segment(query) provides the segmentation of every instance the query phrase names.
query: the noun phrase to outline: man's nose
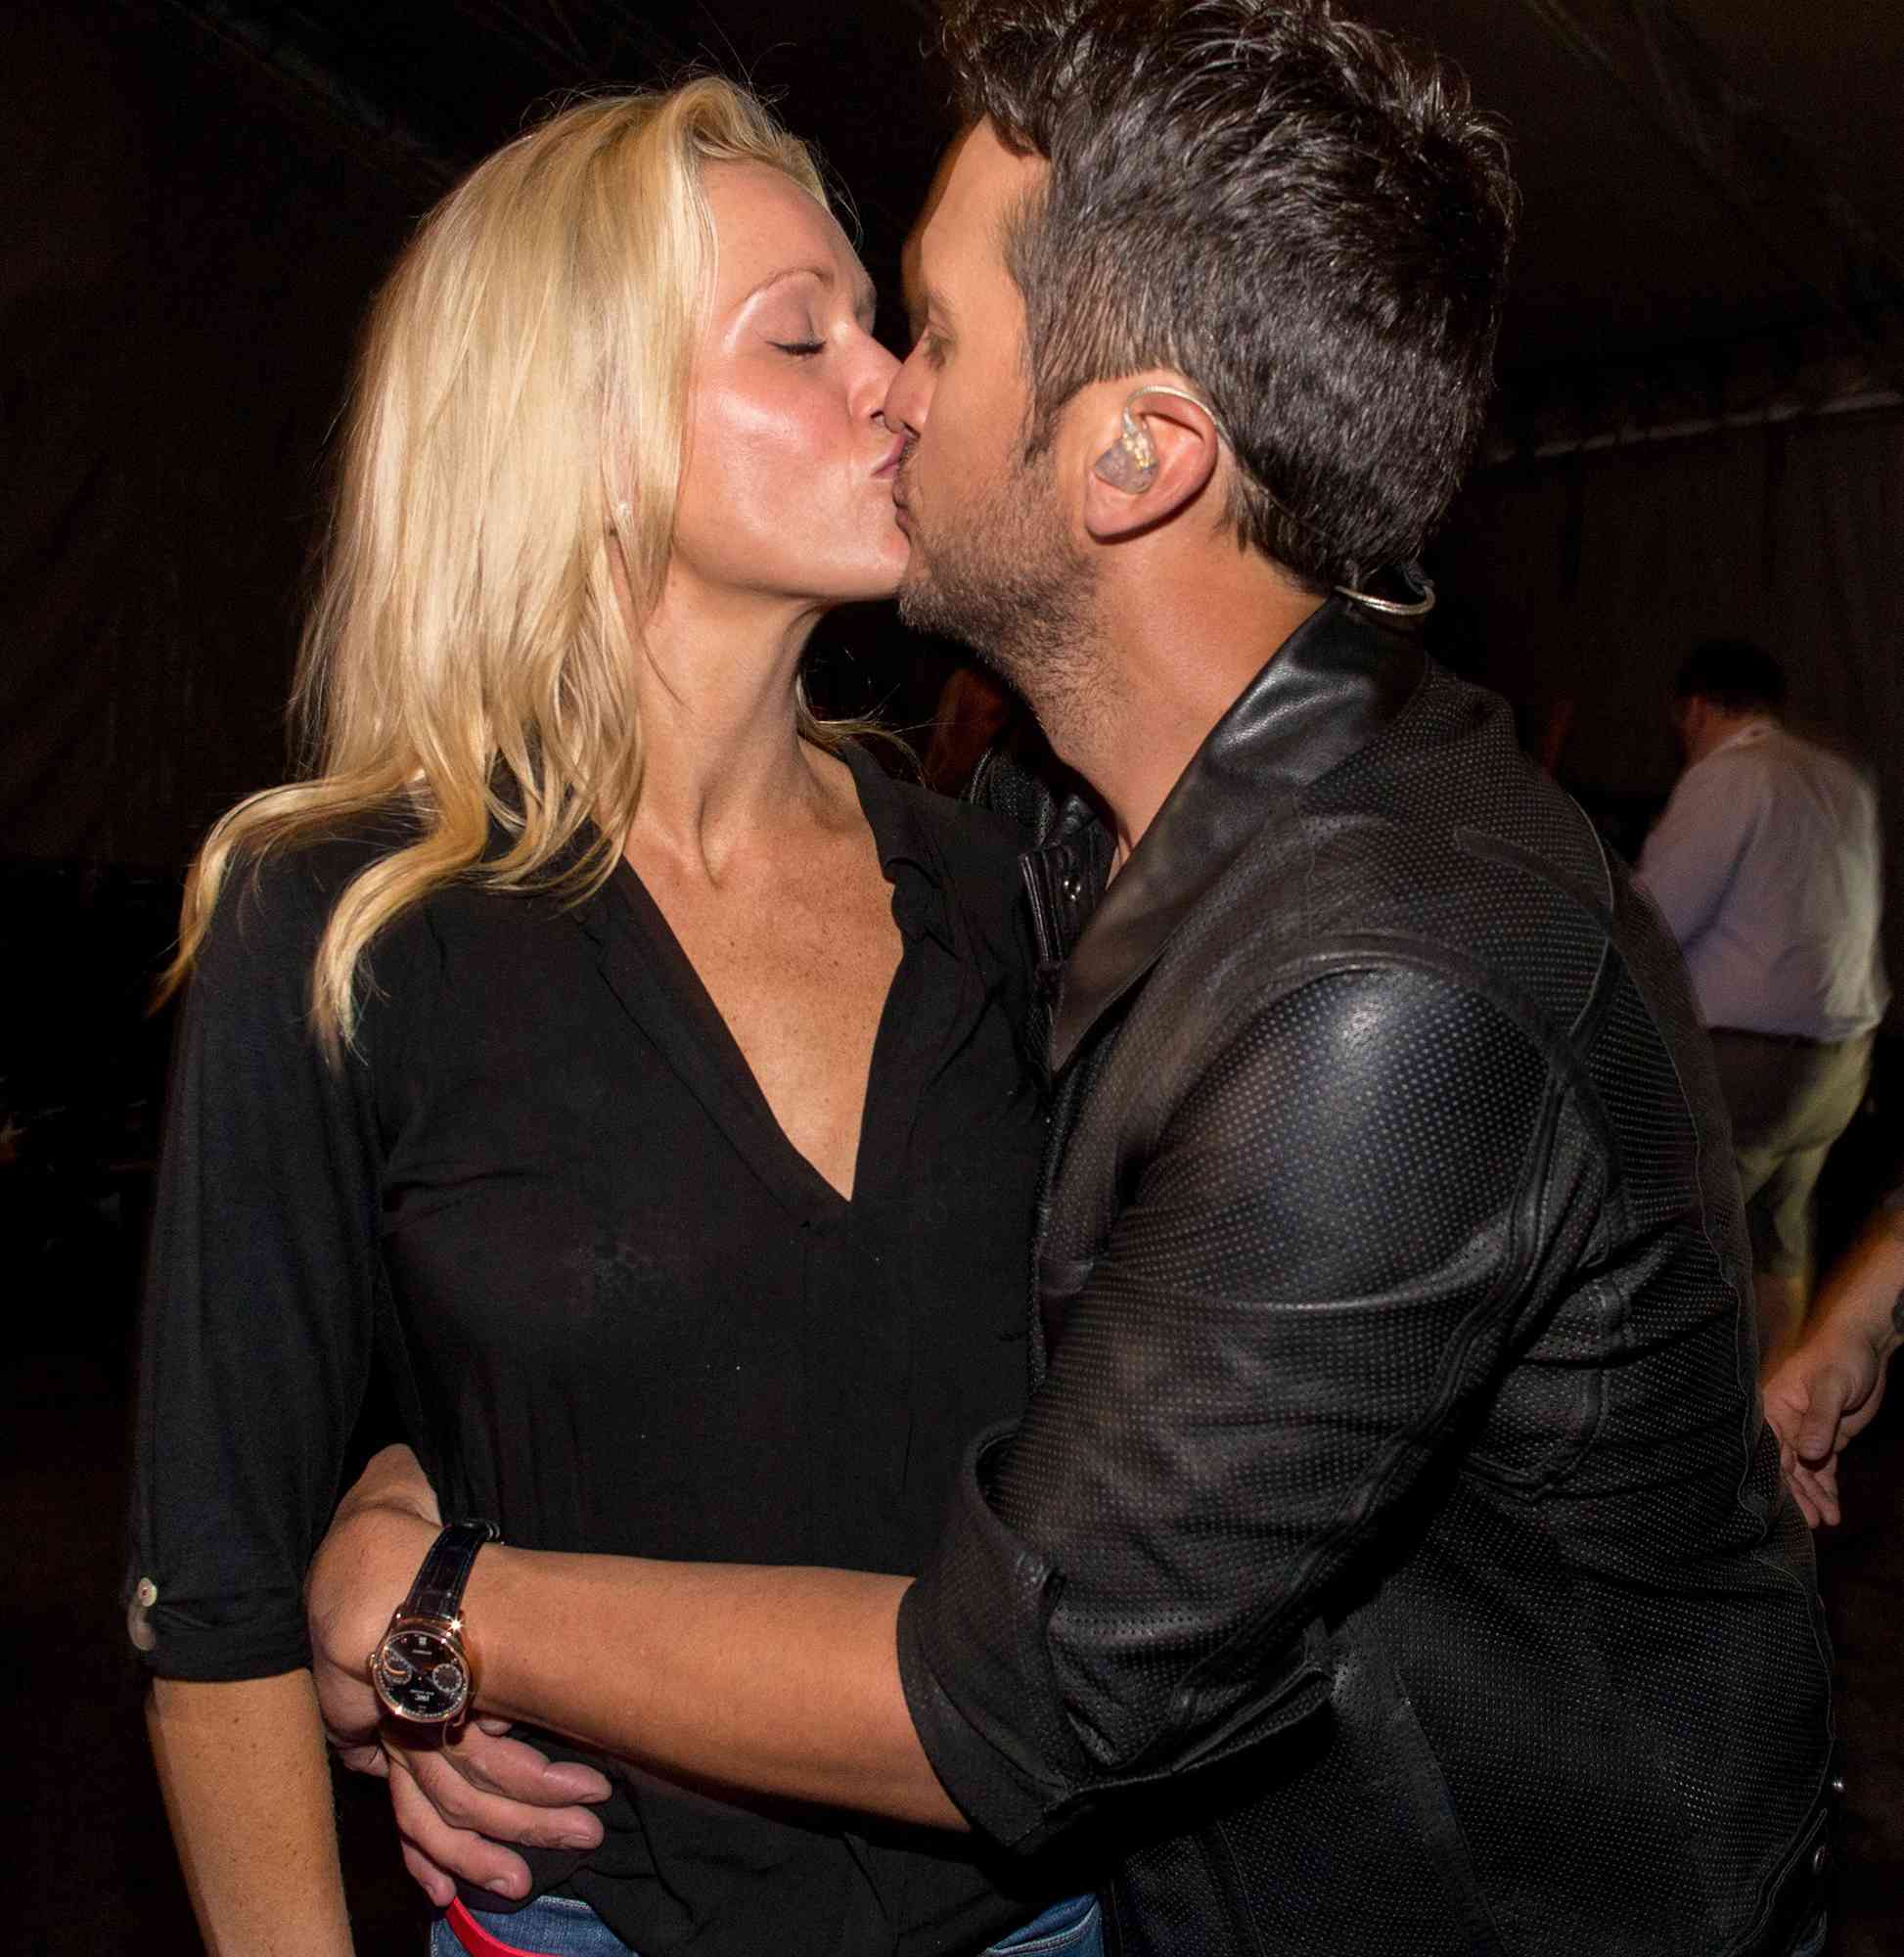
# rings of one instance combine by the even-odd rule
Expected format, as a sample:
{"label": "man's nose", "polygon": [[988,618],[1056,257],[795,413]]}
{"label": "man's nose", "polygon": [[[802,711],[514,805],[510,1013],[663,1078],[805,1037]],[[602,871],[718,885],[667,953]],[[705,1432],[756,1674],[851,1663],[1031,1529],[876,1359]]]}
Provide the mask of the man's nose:
{"label": "man's nose", "polygon": [[916,357],[909,355],[892,379],[886,392],[882,413],[887,426],[916,440],[925,424],[928,393],[916,373]]}

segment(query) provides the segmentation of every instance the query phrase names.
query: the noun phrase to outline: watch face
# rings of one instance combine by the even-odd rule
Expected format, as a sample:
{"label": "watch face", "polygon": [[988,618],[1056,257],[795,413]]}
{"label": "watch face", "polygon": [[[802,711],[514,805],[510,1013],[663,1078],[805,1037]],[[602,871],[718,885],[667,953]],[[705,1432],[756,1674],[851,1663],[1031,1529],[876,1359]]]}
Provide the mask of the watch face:
{"label": "watch face", "polygon": [[397,1716],[415,1721],[440,1723],[454,1719],[462,1710],[469,1692],[469,1670],[458,1647],[444,1632],[409,1624],[392,1630],[374,1654],[371,1665],[372,1681],[383,1703]]}

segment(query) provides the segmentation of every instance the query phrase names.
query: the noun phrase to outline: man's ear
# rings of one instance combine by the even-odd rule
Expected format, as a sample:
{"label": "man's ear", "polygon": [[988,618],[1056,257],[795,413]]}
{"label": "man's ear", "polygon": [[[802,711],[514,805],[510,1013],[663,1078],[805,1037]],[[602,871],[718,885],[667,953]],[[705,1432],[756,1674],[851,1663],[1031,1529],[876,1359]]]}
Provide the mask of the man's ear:
{"label": "man's ear", "polygon": [[1215,473],[1223,440],[1212,412],[1186,390],[1160,384],[1135,388],[1120,398],[1108,394],[1103,412],[1087,430],[1087,452],[1092,456],[1085,480],[1083,517],[1087,529],[1096,540],[1108,543],[1154,527],[1196,500]]}

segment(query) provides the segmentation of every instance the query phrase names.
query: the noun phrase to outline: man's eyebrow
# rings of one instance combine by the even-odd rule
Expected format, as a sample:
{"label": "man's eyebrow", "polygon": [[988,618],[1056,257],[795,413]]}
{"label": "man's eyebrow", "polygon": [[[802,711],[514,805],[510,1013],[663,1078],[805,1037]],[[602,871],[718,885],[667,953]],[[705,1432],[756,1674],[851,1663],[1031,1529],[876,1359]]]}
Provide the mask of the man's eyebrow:
{"label": "man's eyebrow", "polygon": [[907,316],[908,329],[915,341],[924,335],[929,317],[946,330],[944,338],[950,339],[950,329],[954,323],[953,309],[940,289],[922,280],[912,285],[908,294]]}

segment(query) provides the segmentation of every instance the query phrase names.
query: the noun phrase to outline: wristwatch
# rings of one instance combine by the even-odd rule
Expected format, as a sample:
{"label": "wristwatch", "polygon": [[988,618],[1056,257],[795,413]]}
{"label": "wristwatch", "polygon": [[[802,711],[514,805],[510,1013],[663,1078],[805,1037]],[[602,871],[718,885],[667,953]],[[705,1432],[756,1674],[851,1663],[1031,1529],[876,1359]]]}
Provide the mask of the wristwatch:
{"label": "wristwatch", "polygon": [[473,1667],[465,1643],[460,1602],[476,1554],[484,1544],[500,1540],[500,1527],[487,1521],[461,1521],[442,1528],[385,1634],[368,1659],[369,1677],[383,1705],[394,1716],[414,1722],[448,1725],[458,1720],[469,1707],[474,1687]]}

